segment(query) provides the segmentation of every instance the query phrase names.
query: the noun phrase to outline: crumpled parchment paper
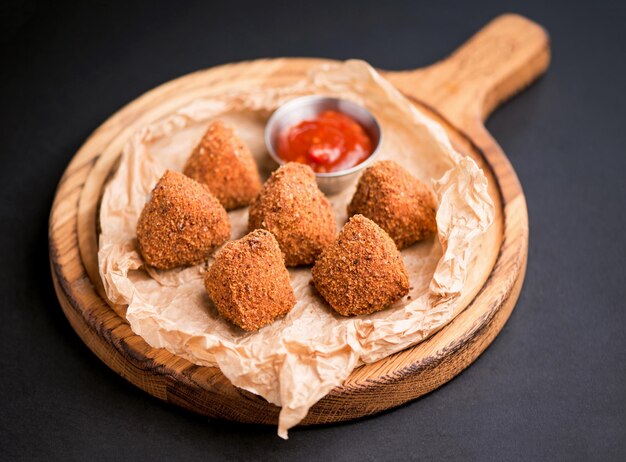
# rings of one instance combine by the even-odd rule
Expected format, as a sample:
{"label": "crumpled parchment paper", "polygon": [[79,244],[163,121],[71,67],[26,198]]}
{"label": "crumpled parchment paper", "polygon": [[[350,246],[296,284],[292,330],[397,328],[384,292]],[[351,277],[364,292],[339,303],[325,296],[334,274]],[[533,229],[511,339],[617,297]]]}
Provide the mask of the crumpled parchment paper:
{"label": "crumpled parchment paper", "polygon": [[[397,90],[363,61],[349,61],[317,67],[300,81],[288,87],[238,88],[236,92],[207,96],[177,110],[169,116],[144,127],[126,143],[118,170],[104,191],[100,213],[99,269],[108,298],[116,304],[128,305],[126,315],[132,329],[154,347],[164,348],[198,365],[217,366],[234,385],[260,395],[281,408],[278,435],[287,439],[287,430],[301,421],[312,405],[345,380],[356,366],[377,360],[415,344],[445,325],[464,307],[458,304],[484,233],[493,221],[494,207],[487,191],[487,180],[473,160],[454,151],[442,127],[418,111]],[[166,168],[179,171],[211,120],[219,117],[232,126],[251,148],[264,175],[274,168],[263,145],[263,131],[266,118],[281,104],[304,93],[345,97],[366,106],[380,121],[384,137],[380,159],[394,159],[427,184],[432,184],[440,203],[437,212],[438,235],[401,252],[410,276],[411,293],[388,309],[368,316],[345,318],[334,313],[310,286],[310,268],[290,269],[291,280],[298,302],[289,315],[254,333],[246,333],[219,317],[203,288],[204,265],[161,272],[144,266],[136,245],[136,222],[150,192]],[[330,198],[340,227],[346,221],[346,208],[355,186]],[[233,240],[246,234],[247,208],[229,213]]]}

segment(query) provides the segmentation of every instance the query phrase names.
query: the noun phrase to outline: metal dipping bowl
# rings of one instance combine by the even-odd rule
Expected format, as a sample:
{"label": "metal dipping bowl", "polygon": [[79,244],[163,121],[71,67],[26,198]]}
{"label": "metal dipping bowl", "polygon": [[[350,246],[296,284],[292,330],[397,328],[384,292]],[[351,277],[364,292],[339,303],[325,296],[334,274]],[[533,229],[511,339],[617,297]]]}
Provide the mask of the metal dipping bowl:
{"label": "metal dipping bowl", "polygon": [[353,102],[344,99],[321,96],[303,96],[289,101],[278,108],[272,115],[267,123],[265,130],[265,142],[270,155],[280,166],[286,162],[278,156],[278,144],[280,135],[286,130],[304,120],[312,119],[322,112],[328,110],[332,110],[343,113],[356,121],[364,128],[371,140],[374,149],[370,156],[361,163],[349,169],[327,173],[315,173],[318,185],[325,194],[332,195],[341,192],[359,176],[360,172],[373,162],[377,157],[382,140],[382,134],[379,124],[372,114],[365,108]]}

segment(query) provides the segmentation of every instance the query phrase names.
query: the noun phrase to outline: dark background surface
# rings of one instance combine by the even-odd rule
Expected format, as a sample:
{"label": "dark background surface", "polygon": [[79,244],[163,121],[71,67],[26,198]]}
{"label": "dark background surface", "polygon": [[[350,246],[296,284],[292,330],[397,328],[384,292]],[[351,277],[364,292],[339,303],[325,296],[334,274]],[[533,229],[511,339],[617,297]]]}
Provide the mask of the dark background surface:
{"label": "dark background surface", "polygon": [[[38,458],[73,460],[127,458],[338,460],[472,459],[485,460],[624,460],[626,453],[626,328],[625,295],[626,155],[625,148],[626,10],[624,2],[579,4],[572,2],[319,2],[303,3],[147,2],[142,5],[99,3],[69,6],[44,2],[2,3],[0,113],[0,256],[1,313],[0,330],[0,459]],[[47,219],[56,185],[70,159],[90,132],[120,107],[156,85],[183,74],[222,63],[270,56],[317,56],[341,59],[360,57],[383,69],[403,69],[423,66],[445,56],[494,16],[509,11],[519,12],[544,25],[551,34],[554,60],[546,76],[494,114],[487,126],[513,162],[524,187],[529,206],[531,237],[526,282],[514,313],[498,338],[469,369],[440,389],[408,405],[376,417],[340,425],[292,430],[289,441],[280,441],[272,427],[244,426],[200,418],[170,407],[134,388],[107,368],[84,346],[65,320],[52,288],[47,258]]]}

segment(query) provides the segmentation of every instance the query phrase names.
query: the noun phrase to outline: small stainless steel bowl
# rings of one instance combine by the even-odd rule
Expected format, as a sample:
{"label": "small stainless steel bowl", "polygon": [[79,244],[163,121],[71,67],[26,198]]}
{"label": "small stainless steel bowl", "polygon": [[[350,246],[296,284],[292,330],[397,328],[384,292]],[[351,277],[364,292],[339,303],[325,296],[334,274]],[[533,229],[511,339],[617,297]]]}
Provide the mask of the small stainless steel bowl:
{"label": "small stainless steel bowl", "polygon": [[356,121],[364,128],[371,140],[374,148],[370,156],[361,163],[349,169],[328,173],[315,173],[318,185],[323,192],[330,195],[340,192],[353,182],[358,177],[360,172],[374,161],[377,156],[382,140],[382,134],[379,124],[372,114],[365,108],[353,102],[344,99],[321,96],[306,96],[293,99],[284,104],[274,112],[267,123],[265,130],[265,141],[269,154],[280,166],[286,162],[278,156],[278,143],[280,135],[287,129],[305,120],[312,119],[325,110],[334,110],[347,115]]}

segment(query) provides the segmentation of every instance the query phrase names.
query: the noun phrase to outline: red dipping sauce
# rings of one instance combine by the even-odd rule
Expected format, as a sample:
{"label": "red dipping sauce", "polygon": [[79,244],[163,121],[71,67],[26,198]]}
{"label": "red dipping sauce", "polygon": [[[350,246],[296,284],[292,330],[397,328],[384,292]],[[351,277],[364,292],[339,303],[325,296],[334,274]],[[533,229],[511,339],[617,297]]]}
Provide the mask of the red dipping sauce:
{"label": "red dipping sauce", "polygon": [[368,158],[373,152],[372,141],[362,126],[357,122],[343,113],[331,110],[327,110],[320,113],[315,119],[303,121],[287,129],[280,135],[278,145],[278,156],[287,162],[291,161],[307,164],[317,173],[324,173],[335,172],[348,169],[359,164]]}

